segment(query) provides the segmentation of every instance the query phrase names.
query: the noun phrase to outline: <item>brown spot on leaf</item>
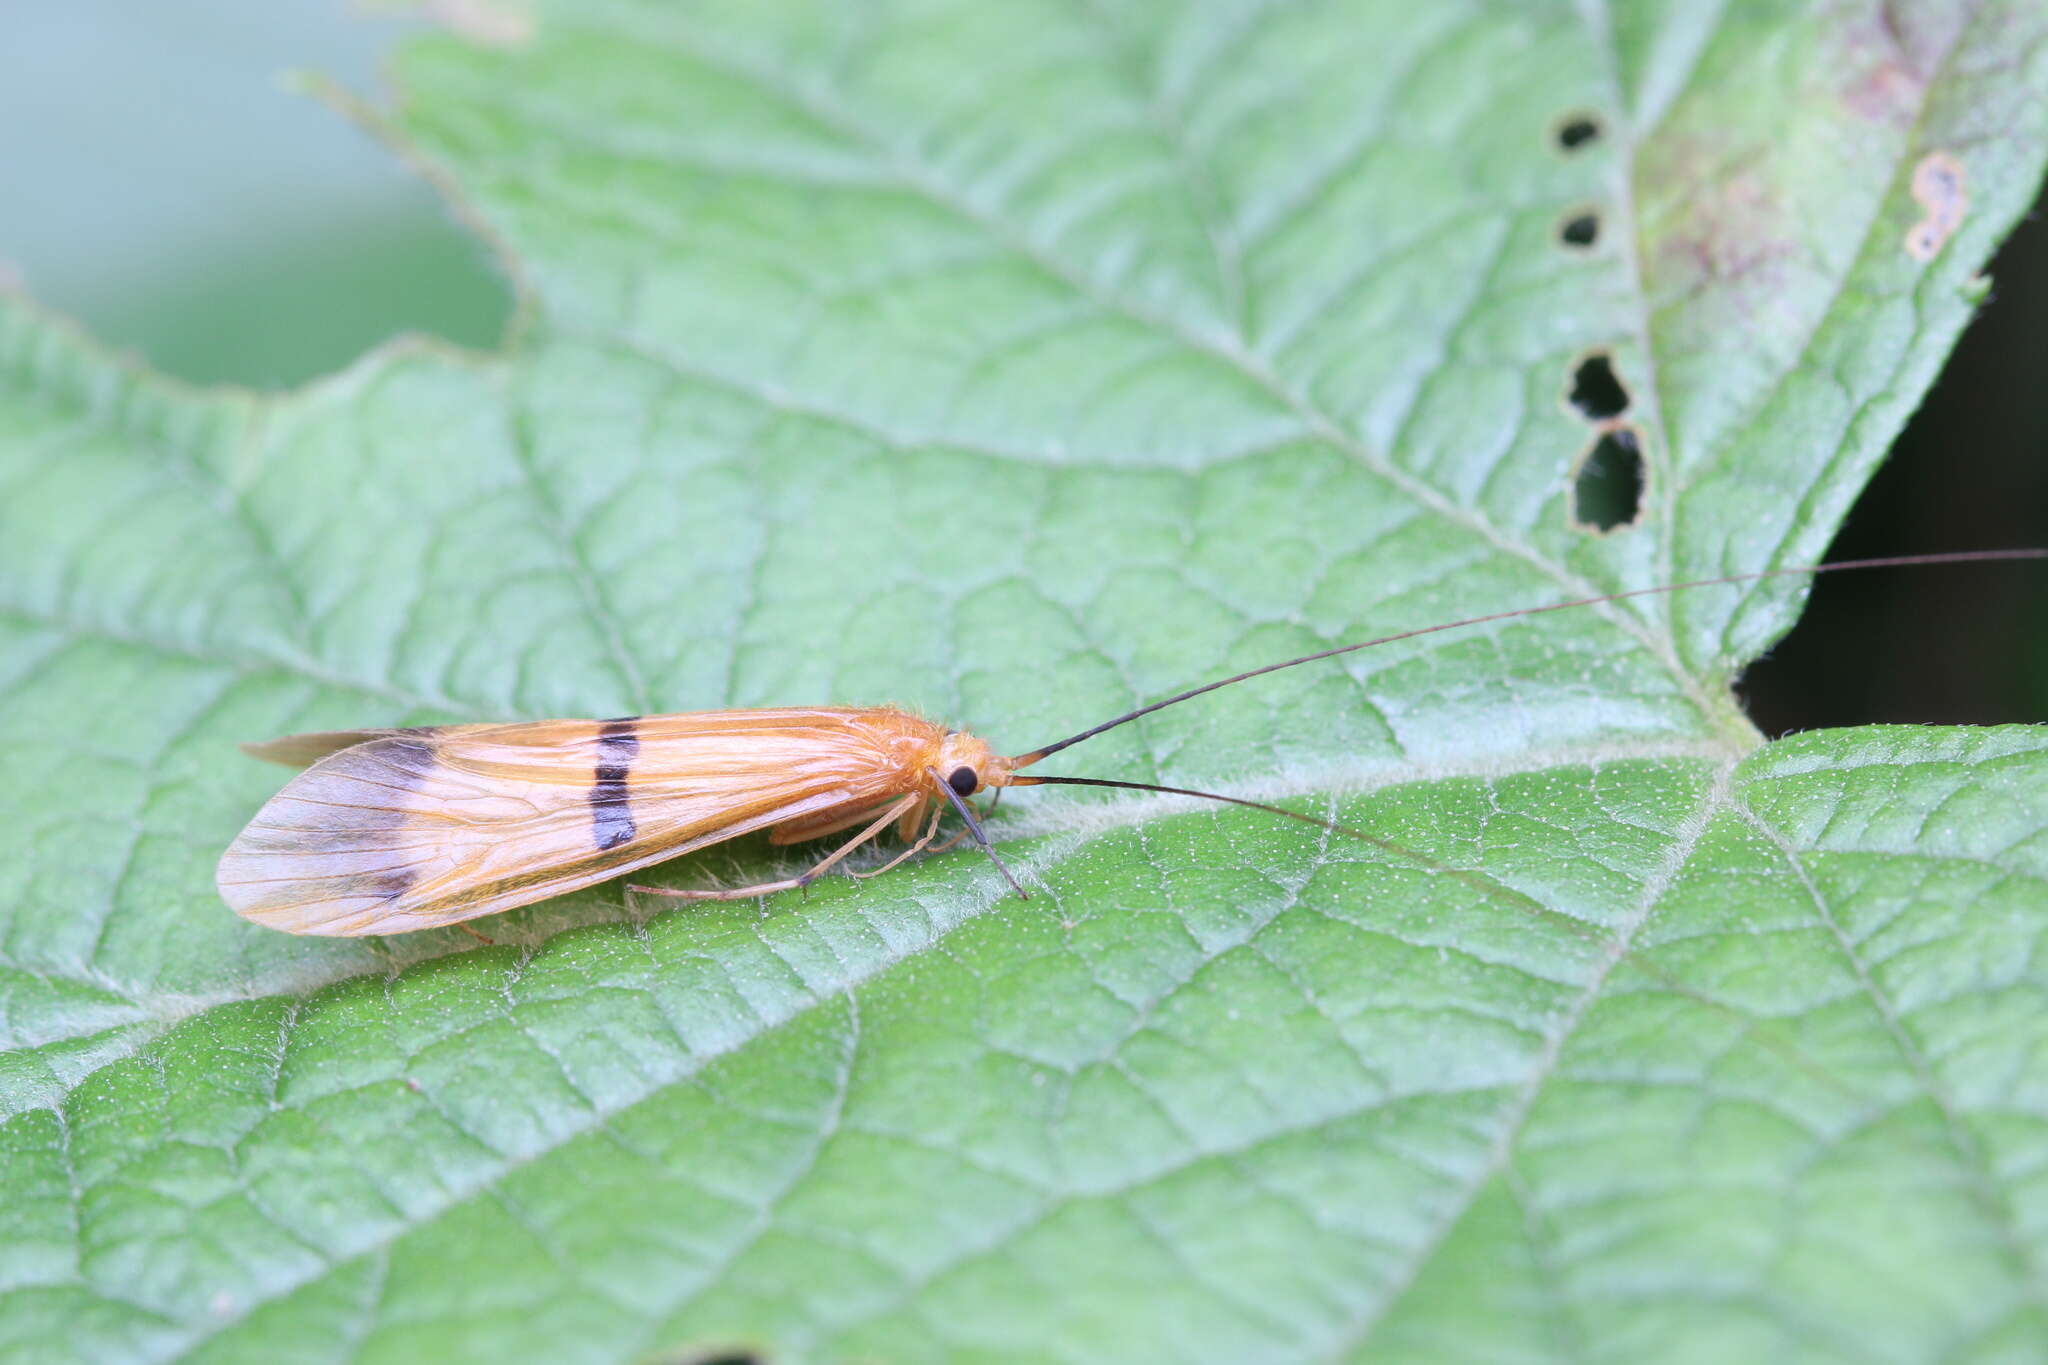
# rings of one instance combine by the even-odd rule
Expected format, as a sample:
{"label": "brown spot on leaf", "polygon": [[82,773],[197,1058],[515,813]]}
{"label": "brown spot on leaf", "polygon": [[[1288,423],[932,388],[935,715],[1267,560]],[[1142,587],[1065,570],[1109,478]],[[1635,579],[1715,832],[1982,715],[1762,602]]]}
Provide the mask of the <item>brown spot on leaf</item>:
{"label": "brown spot on leaf", "polygon": [[1849,17],[1825,31],[1816,66],[1819,71],[1837,73],[1843,106],[1861,119],[1902,129],[1910,127],[1919,115],[1930,79],[1954,40],[1953,19],[1923,4],[1887,2]]}
{"label": "brown spot on leaf", "polygon": [[1911,180],[1911,195],[1924,211],[1924,217],[1907,231],[1904,245],[1909,257],[1924,263],[1933,259],[1961,224],[1968,211],[1967,176],[1964,165],[1944,150],[1927,153],[1916,166]]}
{"label": "brown spot on leaf", "polygon": [[1715,174],[1724,160],[1739,165],[1755,156],[1746,150],[1730,154],[1727,149],[1695,139],[1673,139],[1668,158],[1657,167],[1660,185],[1686,185],[1683,214],[1675,220],[1672,232],[1657,245],[1655,260],[1660,283],[1675,298],[1740,281],[1742,287],[1728,295],[1731,305],[1743,311],[1768,306],[1779,286],[1783,262],[1798,254],[1776,183],[1749,169]]}
{"label": "brown spot on leaf", "polygon": [[1851,112],[1871,122],[1896,123],[1907,121],[1920,100],[1925,85],[1916,75],[1897,62],[1883,61],[1870,66],[1853,80],[1844,93],[1844,103]]}

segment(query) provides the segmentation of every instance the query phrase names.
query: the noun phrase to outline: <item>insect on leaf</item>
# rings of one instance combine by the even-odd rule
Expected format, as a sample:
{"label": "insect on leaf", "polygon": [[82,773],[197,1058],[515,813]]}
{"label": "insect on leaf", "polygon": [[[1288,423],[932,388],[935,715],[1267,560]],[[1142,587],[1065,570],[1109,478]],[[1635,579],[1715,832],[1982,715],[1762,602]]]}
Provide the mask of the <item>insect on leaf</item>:
{"label": "insect on leaf", "polygon": [[[493,948],[448,929],[381,939],[304,939],[241,921],[215,899],[214,862],[286,777],[234,747],[288,733],[767,706],[896,704],[1019,753],[1184,686],[1347,640],[1570,597],[1817,560],[1971,314],[1974,278],[2041,182],[2048,19],[2022,3],[1788,6],[666,4],[536,4],[523,40],[410,39],[368,119],[439,180],[529,293],[526,328],[489,357],[401,343],[308,390],[268,397],[170,390],[21,299],[0,300],[0,1113],[0,1339],[27,1358],[641,1361],[747,1348],[766,1360],[1993,1360],[2048,1351],[2040,1187],[2048,745],[2039,729],[1860,729],[1761,740],[1729,684],[1797,615],[1803,583],[1754,583],[1443,634],[1249,682],[1106,733],[1041,770],[1217,789],[1362,828],[1370,845],[1268,817],[1116,792],[1020,792],[991,822],[1028,904],[971,848],[791,897],[630,913],[612,881],[490,920]],[[1574,521],[1573,470],[1618,423],[1643,460],[1637,515]],[[802,865],[757,837],[645,874],[674,887],[750,884]],[[1915,166],[1940,151],[1964,172],[1939,249],[1911,252]],[[1598,353],[1626,402],[1589,417],[1570,393]]]}

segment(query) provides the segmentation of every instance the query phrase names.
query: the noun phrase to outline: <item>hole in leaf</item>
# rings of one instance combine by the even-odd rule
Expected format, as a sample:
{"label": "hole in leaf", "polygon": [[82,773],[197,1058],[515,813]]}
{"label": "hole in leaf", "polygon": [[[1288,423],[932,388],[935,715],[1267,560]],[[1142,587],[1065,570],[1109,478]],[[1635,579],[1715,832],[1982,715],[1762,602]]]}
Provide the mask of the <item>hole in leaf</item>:
{"label": "hole in leaf", "polygon": [[1557,144],[1562,150],[1569,152],[1576,151],[1598,140],[1603,130],[1597,117],[1589,113],[1577,113],[1568,116],[1559,122],[1555,133]]}
{"label": "hole in leaf", "polygon": [[1618,426],[1604,432],[1580,460],[1573,474],[1573,520],[1579,529],[1603,534],[1635,523],[1640,515],[1646,475],[1638,434],[1628,426]]}
{"label": "hole in leaf", "polygon": [[1630,406],[1630,395],[1615,374],[1609,353],[1593,352],[1582,359],[1574,371],[1572,386],[1567,396],[1570,405],[1589,421],[1606,421],[1619,416]]}
{"label": "hole in leaf", "polygon": [[768,1357],[757,1349],[725,1347],[686,1349],[683,1354],[661,1357],[661,1365],[769,1365]]}
{"label": "hole in leaf", "polygon": [[1588,210],[1572,214],[1559,226],[1558,239],[1567,246],[1582,249],[1590,248],[1597,242],[1600,229],[1600,218],[1597,212]]}

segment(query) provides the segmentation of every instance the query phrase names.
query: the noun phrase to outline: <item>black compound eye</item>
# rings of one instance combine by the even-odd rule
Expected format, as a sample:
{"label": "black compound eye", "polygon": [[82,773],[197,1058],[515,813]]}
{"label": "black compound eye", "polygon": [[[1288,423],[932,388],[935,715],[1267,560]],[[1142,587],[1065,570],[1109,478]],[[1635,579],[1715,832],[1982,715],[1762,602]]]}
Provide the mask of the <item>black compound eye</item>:
{"label": "black compound eye", "polygon": [[977,790],[978,780],[975,770],[968,766],[961,766],[952,772],[947,779],[948,785],[959,795],[964,797],[971,795]]}

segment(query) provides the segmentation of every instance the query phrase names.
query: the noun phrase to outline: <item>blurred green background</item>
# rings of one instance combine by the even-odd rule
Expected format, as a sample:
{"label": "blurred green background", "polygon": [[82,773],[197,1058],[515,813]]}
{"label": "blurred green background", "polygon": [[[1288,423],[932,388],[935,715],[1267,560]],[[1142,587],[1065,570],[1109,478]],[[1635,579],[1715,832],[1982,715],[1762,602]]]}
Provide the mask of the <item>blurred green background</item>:
{"label": "blurred green background", "polygon": [[3,10],[7,41],[0,43],[0,161],[7,190],[0,218],[0,261],[44,304],[80,319],[95,335],[189,381],[280,388],[330,372],[396,332],[429,332],[471,347],[495,347],[511,309],[511,293],[486,253],[427,184],[334,110],[290,88],[289,72],[315,70],[357,93],[380,101],[379,55],[419,23],[336,0],[17,0]]}
{"label": "blurred green background", "polygon": [[[380,54],[421,22],[343,0],[17,1],[6,8],[7,43],[0,45],[0,162],[7,191],[0,219],[0,270],[107,341],[186,381],[286,388],[335,370],[393,334],[423,331],[475,349],[499,345],[513,307],[510,288],[485,249],[397,156],[333,110],[291,88],[287,73],[312,70],[378,103]],[[1752,714],[1766,733],[1877,721],[1992,722],[2048,719],[2048,570],[1997,567],[1823,578],[1801,626],[1742,683]],[[2048,542],[2048,388],[2040,374],[2048,331],[2048,220],[2038,208],[1992,264],[1993,296],[1837,542],[1834,557]]]}

